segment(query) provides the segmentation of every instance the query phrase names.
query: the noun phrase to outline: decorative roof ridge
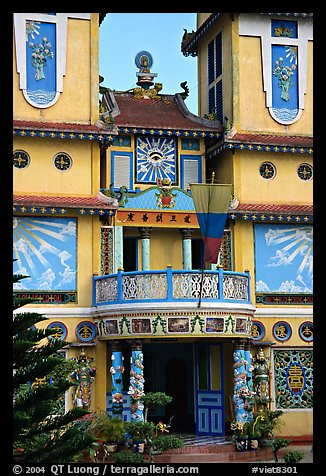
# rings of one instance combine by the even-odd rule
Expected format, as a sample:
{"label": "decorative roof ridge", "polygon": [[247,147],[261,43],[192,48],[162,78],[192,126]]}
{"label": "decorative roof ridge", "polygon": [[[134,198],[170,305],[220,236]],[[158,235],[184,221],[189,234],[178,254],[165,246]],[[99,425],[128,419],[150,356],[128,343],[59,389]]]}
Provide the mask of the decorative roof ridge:
{"label": "decorative roof ridge", "polygon": [[24,129],[39,129],[56,128],[56,127],[60,128],[80,127],[93,128],[97,130],[105,130],[104,127],[100,127],[96,124],[85,123],[79,122],[47,121],[43,120],[39,121],[35,120],[13,119],[13,129],[21,128],[24,123]]}
{"label": "decorative roof ridge", "polygon": [[192,113],[187,107],[180,93],[177,93],[174,95],[175,101],[179,109],[185,117],[195,123],[199,124],[204,127],[215,128],[219,130],[219,132],[222,132],[223,128],[223,127],[218,120],[213,121],[205,118],[203,118]]}
{"label": "decorative roof ridge", "polygon": [[197,46],[199,38],[203,35],[214,22],[219,18],[222,13],[212,13],[200,26],[197,30],[192,32],[193,33],[188,33],[186,29],[182,39],[181,46],[181,51],[185,57],[190,54],[193,56],[197,56]]}
{"label": "decorative roof ridge", "polygon": [[313,212],[313,204],[290,204],[278,203],[280,204],[274,203],[247,203],[239,202],[238,206],[232,211],[237,213],[245,211],[248,212],[256,212],[260,213],[265,210],[268,211],[275,210],[276,213],[282,211],[287,212],[292,211],[296,211],[297,214],[305,214],[308,212],[312,214]]}

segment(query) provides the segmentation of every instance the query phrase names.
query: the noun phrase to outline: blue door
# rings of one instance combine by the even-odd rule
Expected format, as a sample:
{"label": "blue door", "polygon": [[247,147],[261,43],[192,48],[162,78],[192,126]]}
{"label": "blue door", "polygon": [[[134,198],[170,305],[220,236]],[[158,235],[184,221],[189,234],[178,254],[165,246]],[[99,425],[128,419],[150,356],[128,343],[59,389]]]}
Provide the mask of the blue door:
{"label": "blue door", "polygon": [[206,435],[223,436],[225,432],[224,409],[223,374],[223,363],[222,344],[195,344],[195,394],[196,428],[196,434],[201,435]]}

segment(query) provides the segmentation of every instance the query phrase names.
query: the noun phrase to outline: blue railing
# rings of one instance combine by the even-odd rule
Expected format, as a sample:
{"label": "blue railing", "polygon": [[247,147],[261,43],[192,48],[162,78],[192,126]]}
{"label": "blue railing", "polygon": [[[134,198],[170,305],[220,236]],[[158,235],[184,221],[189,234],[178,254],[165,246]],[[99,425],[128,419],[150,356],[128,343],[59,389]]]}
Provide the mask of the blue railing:
{"label": "blue railing", "polygon": [[164,302],[200,301],[204,302],[225,302],[250,303],[250,277],[249,272],[242,272],[225,271],[221,268],[214,270],[173,270],[170,266],[165,270],[125,272],[121,270],[114,274],[93,277],[93,306],[99,306],[129,303]]}

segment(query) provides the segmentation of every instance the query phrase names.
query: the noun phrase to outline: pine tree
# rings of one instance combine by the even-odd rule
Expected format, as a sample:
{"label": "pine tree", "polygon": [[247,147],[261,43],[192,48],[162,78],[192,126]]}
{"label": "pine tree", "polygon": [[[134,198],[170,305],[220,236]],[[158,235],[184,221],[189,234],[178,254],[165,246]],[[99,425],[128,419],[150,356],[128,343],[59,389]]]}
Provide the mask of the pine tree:
{"label": "pine tree", "polygon": [[[63,360],[58,353],[68,342],[52,337],[54,330],[36,328],[35,325],[46,320],[46,317],[38,313],[28,312],[14,313],[13,320],[13,450],[14,460],[29,463],[64,463],[71,462],[74,456],[90,445],[94,440],[87,431],[82,431],[80,425],[80,418],[89,412],[83,409],[75,408],[65,413],[57,410],[66,392],[74,383],[69,380],[72,362]],[[18,309],[34,300],[17,298],[14,293],[13,302],[13,310]],[[15,274],[12,279],[15,284],[27,276]]]}

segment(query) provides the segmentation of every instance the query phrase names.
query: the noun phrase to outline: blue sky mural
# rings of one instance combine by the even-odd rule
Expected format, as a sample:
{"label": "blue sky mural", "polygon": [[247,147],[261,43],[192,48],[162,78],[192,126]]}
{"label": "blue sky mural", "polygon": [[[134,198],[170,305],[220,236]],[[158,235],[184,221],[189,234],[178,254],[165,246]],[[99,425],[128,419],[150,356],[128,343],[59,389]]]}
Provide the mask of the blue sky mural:
{"label": "blue sky mural", "polygon": [[255,224],[255,255],[256,277],[256,292],[312,293],[313,287],[313,230],[312,226],[265,224]]}
{"label": "blue sky mural", "polygon": [[14,262],[14,273],[24,274],[30,277],[25,279],[15,285],[15,290],[72,291],[76,291],[76,228],[77,222],[75,218],[36,217],[14,217],[13,222],[13,258],[18,260]]}

